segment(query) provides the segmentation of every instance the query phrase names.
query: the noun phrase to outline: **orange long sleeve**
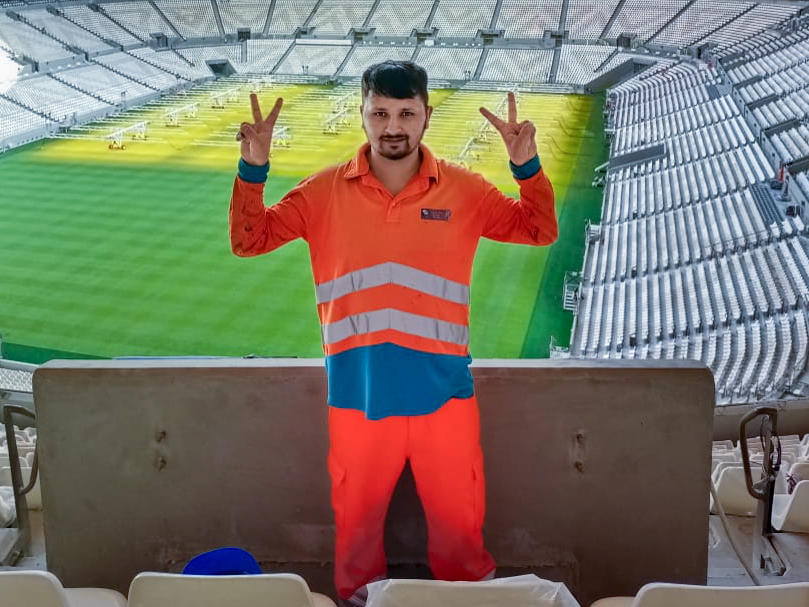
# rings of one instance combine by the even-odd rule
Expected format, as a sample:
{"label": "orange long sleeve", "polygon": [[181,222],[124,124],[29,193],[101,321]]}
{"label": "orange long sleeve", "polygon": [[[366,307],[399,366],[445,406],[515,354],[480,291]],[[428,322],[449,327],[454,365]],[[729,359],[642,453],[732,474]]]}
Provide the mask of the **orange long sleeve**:
{"label": "orange long sleeve", "polygon": [[232,252],[241,257],[255,256],[271,251],[296,238],[307,238],[307,220],[308,204],[304,193],[308,180],[304,180],[286,194],[280,202],[268,207],[263,203],[264,183],[250,183],[237,176],[234,183],[229,212],[229,230]]}
{"label": "orange long sleeve", "polygon": [[545,245],[554,243],[558,236],[558,224],[555,209],[555,200],[552,185],[541,168],[538,173],[526,179],[516,180],[520,187],[520,199],[508,197],[491,184],[489,184],[483,200],[484,211],[488,216],[484,224],[482,236],[493,240],[520,244]]}

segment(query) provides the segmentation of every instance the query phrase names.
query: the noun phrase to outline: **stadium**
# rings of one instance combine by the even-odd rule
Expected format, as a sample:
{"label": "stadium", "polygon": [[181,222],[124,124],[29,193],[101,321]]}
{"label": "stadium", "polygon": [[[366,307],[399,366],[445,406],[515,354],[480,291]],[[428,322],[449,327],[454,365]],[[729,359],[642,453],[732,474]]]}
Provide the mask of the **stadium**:
{"label": "stadium", "polygon": [[[488,480],[486,538],[498,563],[497,577],[536,575],[542,584],[564,584],[571,594],[526,605],[588,605],[604,597],[634,596],[614,605],[806,605],[809,600],[809,170],[809,2],[793,0],[481,0],[350,0],[0,0],[0,397],[6,434],[0,438],[0,605],[125,605],[192,604],[311,604],[335,599],[326,457],[324,346],[307,243],[298,239],[262,257],[239,259],[228,243],[228,202],[237,172],[239,126],[250,119],[251,93],[268,109],[277,96],[285,101],[272,135],[271,169],[263,200],[271,206],[310,174],[352,158],[364,141],[360,79],[367,66],[389,59],[412,61],[427,70],[433,114],[423,142],[438,157],[481,175],[510,197],[520,194],[502,138],[477,108],[505,116],[513,92],[520,118],[533,121],[542,169],[553,186],[559,238],[550,246],[521,246],[481,238],[472,270],[469,334]],[[266,572],[300,575],[303,599],[271,584],[242,603],[232,597],[253,592],[232,578],[222,590],[171,585],[169,577],[129,584],[141,572],[179,573],[191,557],[218,546],[248,547]],[[429,579],[426,524],[412,478],[406,474],[397,486],[385,529],[392,578]],[[476,588],[445,590],[415,583],[376,605],[474,604]],[[36,603],[43,587],[68,597]]]}

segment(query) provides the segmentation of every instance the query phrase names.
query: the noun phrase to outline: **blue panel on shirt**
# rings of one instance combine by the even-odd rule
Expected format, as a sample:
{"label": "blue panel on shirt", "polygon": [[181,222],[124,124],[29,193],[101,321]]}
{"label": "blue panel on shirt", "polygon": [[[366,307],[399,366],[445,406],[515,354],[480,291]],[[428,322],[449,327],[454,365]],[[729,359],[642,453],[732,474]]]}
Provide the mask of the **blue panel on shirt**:
{"label": "blue panel on shirt", "polygon": [[472,357],[428,353],[388,343],[359,347],[326,357],[329,393],[328,404],[340,408],[356,409],[364,412],[367,419],[376,420],[391,416],[407,416],[428,414],[435,411],[452,398],[470,398],[474,393],[473,381],[469,366]]}

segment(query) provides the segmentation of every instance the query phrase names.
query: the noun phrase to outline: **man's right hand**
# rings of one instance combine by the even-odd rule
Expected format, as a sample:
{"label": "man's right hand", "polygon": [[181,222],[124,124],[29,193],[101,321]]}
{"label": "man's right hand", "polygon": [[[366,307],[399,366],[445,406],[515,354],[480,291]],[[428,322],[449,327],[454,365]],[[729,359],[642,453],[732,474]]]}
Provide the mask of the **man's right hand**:
{"label": "man's right hand", "polygon": [[271,145],[273,129],[283,103],[283,99],[279,97],[266,119],[262,119],[258,98],[255,94],[251,93],[250,98],[254,123],[242,122],[237,139],[241,140],[241,156],[248,164],[256,166],[264,166],[269,160],[269,154]]}

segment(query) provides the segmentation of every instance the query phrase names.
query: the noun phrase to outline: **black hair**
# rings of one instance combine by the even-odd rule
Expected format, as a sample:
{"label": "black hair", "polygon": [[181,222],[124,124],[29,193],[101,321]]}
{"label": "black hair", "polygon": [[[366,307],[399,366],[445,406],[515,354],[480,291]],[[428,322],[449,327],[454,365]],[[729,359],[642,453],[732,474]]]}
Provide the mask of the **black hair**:
{"label": "black hair", "polygon": [[362,78],[362,94],[363,100],[372,92],[377,95],[400,99],[404,99],[419,96],[428,104],[428,93],[427,89],[428,77],[424,68],[410,61],[403,61],[388,60],[369,66],[364,72]]}

